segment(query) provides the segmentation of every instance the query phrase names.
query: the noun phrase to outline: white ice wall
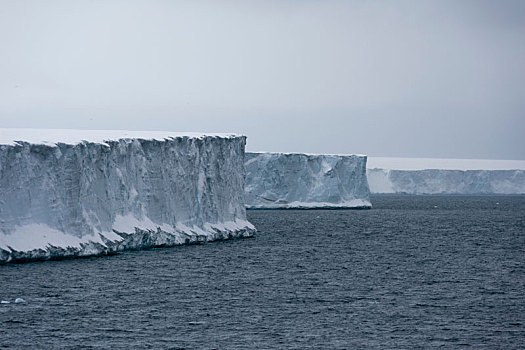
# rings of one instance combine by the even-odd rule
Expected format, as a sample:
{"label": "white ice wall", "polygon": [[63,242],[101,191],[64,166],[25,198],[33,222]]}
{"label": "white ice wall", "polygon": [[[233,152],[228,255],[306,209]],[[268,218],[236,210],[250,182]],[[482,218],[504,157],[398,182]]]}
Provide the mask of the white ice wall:
{"label": "white ice wall", "polygon": [[246,219],[244,203],[244,155],[245,137],[233,135],[178,134],[163,132],[139,132],[64,130],[28,130],[0,129],[0,261],[42,259],[65,256],[104,254],[126,249],[137,249],[154,246],[165,246],[251,235],[255,229]]}
{"label": "white ice wall", "polygon": [[450,159],[390,158],[380,158],[370,157],[367,172],[371,193],[440,194],[525,194],[525,161]]}
{"label": "white ice wall", "polygon": [[246,186],[245,190],[247,207],[254,209],[295,208],[371,208],[366,172],[366,156],[348,155],[322,155],[275,153],[246,153]]}

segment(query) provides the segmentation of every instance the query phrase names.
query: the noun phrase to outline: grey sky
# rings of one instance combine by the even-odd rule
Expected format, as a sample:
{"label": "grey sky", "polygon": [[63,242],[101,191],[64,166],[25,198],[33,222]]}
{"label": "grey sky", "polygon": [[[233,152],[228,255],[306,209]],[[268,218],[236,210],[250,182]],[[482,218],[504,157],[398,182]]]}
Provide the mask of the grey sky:
{"label": "grey sky", "polygon": [[361,153],[377,156],[525,159],[525,1],[329,1],[276,1],[117,1],[101,0],[51,1],[0,0],[0,127],[28,127],[235,132],[248,135],[248,150],[289,151],[324,153]]}

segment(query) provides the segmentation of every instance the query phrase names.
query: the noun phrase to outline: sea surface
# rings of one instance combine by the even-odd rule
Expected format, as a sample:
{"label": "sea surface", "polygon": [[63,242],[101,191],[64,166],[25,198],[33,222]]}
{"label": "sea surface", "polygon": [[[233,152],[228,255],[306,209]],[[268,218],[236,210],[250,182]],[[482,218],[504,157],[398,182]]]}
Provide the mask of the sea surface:
{"label": "sea surface", "polygon": [[[116,256],[0,266],[0,300],[12,302],[0,305],[0,348],[128,349],[132,348],[175,349],[397,349],[430,348],[515,349],[525,347],[525,196],[410,196],[387,195],[372,197],[374,210],[285,210],[249,211],[248,215],[259,231],[256,238],[120,254]],[[26,303],[14,304],[15,298],[23,298]]]}

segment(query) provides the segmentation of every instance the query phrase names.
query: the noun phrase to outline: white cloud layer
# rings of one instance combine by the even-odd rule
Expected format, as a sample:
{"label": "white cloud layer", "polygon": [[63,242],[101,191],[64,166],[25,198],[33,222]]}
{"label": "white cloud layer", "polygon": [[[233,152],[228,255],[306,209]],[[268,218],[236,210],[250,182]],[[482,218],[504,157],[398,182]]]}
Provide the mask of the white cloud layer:
{"label": "white cloud layer", "polygon": [[168,1],[98,0],[58,1],[0,0],[0,127],[175,130],[179,131],[234,132],[248,134],[248,150],[352,153],[392,156],[525,159],[525,2],[519,1],[239,1]]}

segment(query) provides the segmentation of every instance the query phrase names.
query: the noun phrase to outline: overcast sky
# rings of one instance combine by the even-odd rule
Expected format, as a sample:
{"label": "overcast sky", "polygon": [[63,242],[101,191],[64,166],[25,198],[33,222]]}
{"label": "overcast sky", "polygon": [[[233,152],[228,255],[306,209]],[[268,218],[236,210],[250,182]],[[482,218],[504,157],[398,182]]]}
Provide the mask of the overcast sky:
{"label": "overcast sky", "polygon": [[310,0],[242,1],[100,0],[50,1],[0,0],[0,127],[19,127],[235,132],[248,135],[248,151],[289,151],[323,153],[359,153],[378,156],[513,159],[525,159],[525,1],[443,1],[352,1]]}

